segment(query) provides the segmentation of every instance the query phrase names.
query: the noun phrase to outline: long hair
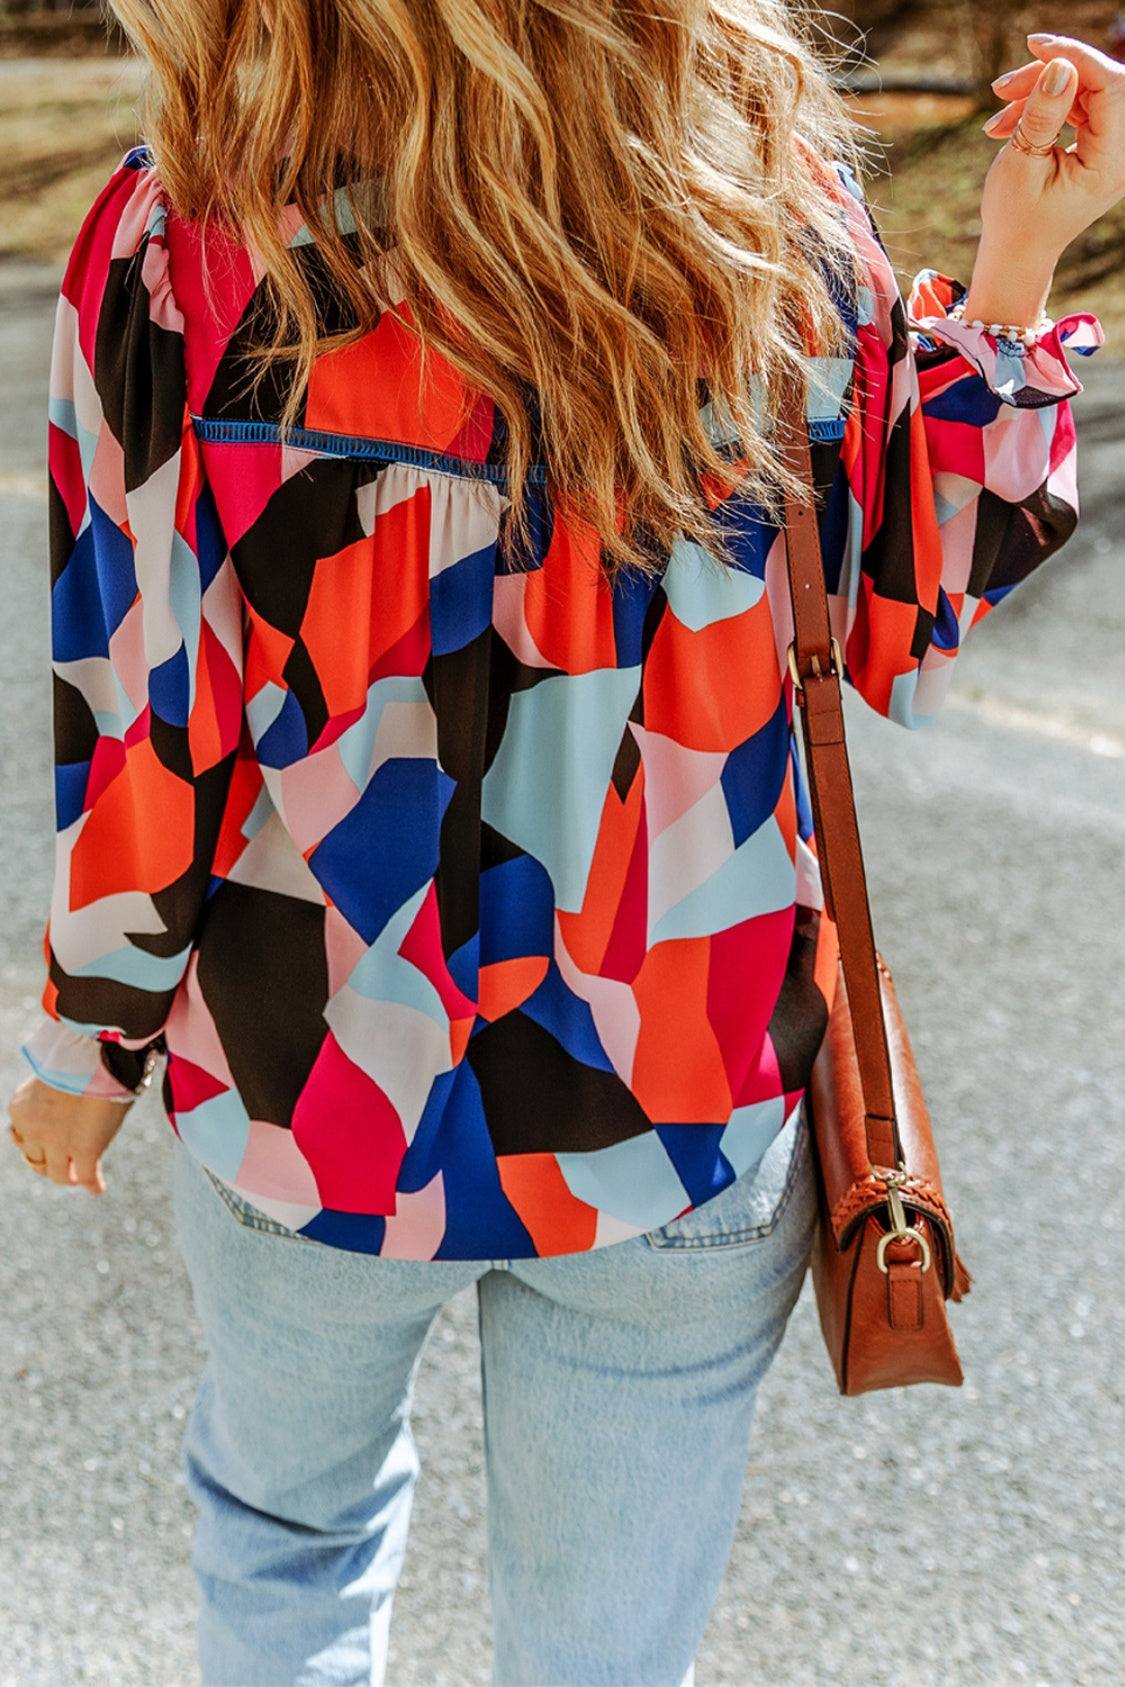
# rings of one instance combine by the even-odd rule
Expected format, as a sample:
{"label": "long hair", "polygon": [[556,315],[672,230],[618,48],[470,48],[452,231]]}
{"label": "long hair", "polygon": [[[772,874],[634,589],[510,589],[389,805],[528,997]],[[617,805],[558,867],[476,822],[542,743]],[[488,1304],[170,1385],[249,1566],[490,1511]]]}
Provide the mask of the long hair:
{"label": "long hair", "polygon": [[[112,10],[149,65],[141,123],[167,194],[180,215],[233,230],[263,264],[271,309],[258,351],[258,371],[286,359],[289,399],[282,422],[293,423],[314,357],[371,329],[387,305],[419,337],[423,369],[431,348],[463,374],[472,396],[489,394],[506,423],[510,538],[528,541],[527,468],[540,456],[550,493],[598,531],[604,568],[650,567],[680,535],[729,561],[710,510],[737,485],[767,500],[780,475],[768,438],[778,375],[804,366],[801,345],[839,350],[843,338],[833,279],[851,268],[850,247],[815,160],[854,154],[850,119],[787,6],[774,0],[111,0]],[[283,207],[295,205],[319,248],[317,282],[286,242]]]}

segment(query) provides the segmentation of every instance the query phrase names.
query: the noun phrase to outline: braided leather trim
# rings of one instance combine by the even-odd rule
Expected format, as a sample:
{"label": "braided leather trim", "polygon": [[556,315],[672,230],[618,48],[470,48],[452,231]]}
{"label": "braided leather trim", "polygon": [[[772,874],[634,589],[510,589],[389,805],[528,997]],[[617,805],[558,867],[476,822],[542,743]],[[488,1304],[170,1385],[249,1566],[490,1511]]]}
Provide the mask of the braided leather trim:
{"label": "braided leather trim", "polygon": [[[883,1180],[872,1177],[853,1184],[832,1210],[830,1217],[833,1233],[839,1246],[857,1221],[872,1209],[886,1204],[887,1186]],[[915,1207],[951,1234],[952,1221],[941,1191],[925,1180],[911,1177],[899,1187],[904,1204]]]}
{"label": "braided leather trim", "polygon": [[[905,1208],[914,1210],[930,1224],[946,1298],[956,1293],[956,1260],[951,1217],[940,1190],[922,1178],[912,1177],[899,1187]],[[874,1211],[886,1208],[886,1182],[873,1176],[854,1184],[838,1202],[830,1215],[830,1223],[837,1250],[844,1251],[862,1222]]]}

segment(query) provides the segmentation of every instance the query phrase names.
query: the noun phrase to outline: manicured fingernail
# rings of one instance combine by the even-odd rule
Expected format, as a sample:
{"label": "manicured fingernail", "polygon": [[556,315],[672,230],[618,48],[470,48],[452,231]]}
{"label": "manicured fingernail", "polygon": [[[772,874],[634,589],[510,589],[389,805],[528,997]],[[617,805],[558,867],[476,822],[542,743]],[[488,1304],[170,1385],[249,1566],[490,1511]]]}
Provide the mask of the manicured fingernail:
{"label": "manicured fingernail", "polygon": [[1049,43],[1059,38],[1055,35],[1050,33],[1034,33],[1028,35],[1026,38],[1029,43]]}
{"label": "manicured fingernail", "polygon": [[1052,61],[1044,77],[1041,85],[1043,93],[1050,97],[1057,97],[1069,86],[1071,66],[1066,59],[1057,59]]}
{"label": "manicured fingernail", "polygon": [[987,133],[992,133],[999,124],[1005,113],[1003,112],[997,112],[988,118],[982,126],[983,130]]}
{"label": "manicured fingernail", "polygon": [[995,90],[999,91],[1005,87],[1013,81],[1015,76],[1015,72],[1008,72],[998,77],[991,83],[991,87]]}

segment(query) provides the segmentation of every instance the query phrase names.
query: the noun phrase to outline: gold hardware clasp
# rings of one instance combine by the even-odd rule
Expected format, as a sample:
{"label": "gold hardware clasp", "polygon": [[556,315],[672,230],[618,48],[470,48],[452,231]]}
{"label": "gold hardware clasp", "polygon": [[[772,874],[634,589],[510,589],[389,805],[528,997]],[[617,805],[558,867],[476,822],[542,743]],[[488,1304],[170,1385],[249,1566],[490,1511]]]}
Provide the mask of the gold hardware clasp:
{"label": "gold hardware clasp", "polygon": [[885,1259],[886,1249],[892,1241],[914,1240],[919,1244],[922,1255],[921,1265],[923,1273],[930,1269],[932,1258],[930,1246],[925,1236],[915,1227],[908,1227],[900,1232],[890,1232],[880,1237],[876,1252],[876,1262],[879,1269],[883,1274],[890,1274]]}
{"label": "gold hardware clasp", "polygon": [[887,1246],[893,1241],[913,1240],[917,1242],[921,1250],[923,1273],[930,1269],[932,1257],[929,1242],[923,1233],[915,1227],[908,1224],[900,1190],[906,1180],[903,1172],[888,1172],[883,1174],[887,1187],[887,1203],[892,1229],[880,1238],[876,1253],[876,1263],[882,1274],[890,1274],[885,1259]]}
{"label": "gold hardware clasp", "polygon": [[[831,665],[828,672],[842,680],[844,675],[844,663],[843,654],[838,640],[834,635],[831,639]],[[799,693],[803,688],[803,682],[798,669],[795,643],[791,643],[787,652],[789,670],[795,688]],[[811,658],[813,676],[818,678],[826,677],[820,663],[819,656],[814,653]]]}

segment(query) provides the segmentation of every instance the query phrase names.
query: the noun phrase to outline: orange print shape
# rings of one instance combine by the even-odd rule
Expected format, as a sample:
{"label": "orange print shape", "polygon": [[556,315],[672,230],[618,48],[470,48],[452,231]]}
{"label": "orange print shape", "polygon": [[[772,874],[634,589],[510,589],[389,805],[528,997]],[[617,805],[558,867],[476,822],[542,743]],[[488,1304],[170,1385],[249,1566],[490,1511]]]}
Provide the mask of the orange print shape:
{"label": "orange print shape", "polygon": [[767,597],[739,615],[690,631],[670,610],[662,618],[649,653],[644,688],[645,729],[668,736],[686,749],[729,752],[749,739],[773,717],[781,692],[775,635]]}
{"label": "orange print shape", "polygon": [[492,963],[479,968],[478,999],[478,1011],[485,1020],[494,1021],[517,1009],[535,992],[546,977],[549,963],[546,956],[528,956]]}
{"label": "orange print shape", "polygon": [[614,630],[612,593],[601,566],[600,545],[596,532],[587,522],[569,522],[560,515],[555,520],[552,537],[542,568],[526,574],[524,588],[524,621],[535,646],[550,665],[568,674],[579,674],[616,666],[616,642]]}
{"label": "orange print shape", "polygon": [[640,1028],[631,1082],[636,1098],[650,1120],[668,1122],[718,1121],[729,1117],[733,1103],[721,1049],[707,1013],[710,966],[710,939],[704,937],[666,941],[650,950],[632,987],[640,1012]]}
{"label": "orange print shape", "polygon": [[371,672],[382,656],[419,622],[428,601],[428,565],[431,494],[426,484],[414,495],[379,513],[374,537],[364,538],[317,563],[300,632],[320,681],[330,715],[336,719],[364,706]]}
{"label": "orange print shape", "polygon": [[[374,330],[352,345],[325,353],[315,362],[309,384],[305,424],[310,430],[412,443],[443,453],[457,437],[476,399],[459,373],[435,351],[430,354],[423,384],[420,344],[416,336],[388,313],[382,316]],[[409,319],[409,307],[401,303],[397,308]]]}
{"label": "orange print shape", "polygon": [[549,1153],[498,1156],[497,1165],[503,1191],[531,1236],[538,1256],[551,1256],[566,1252],[583,1252],[593,1248],[597,1227],[597,1211],[573,1195],[566,1183],[555,1156]]}
{"label": "orange print shape", "polygon": [[642,818],[644,785],[643,764],[623,803],[611,782],[606,796],[581,910],[576,913],[558,909],[556,913],[559,929],[569,955],[581,972],[598,975],[613,934]]}
{"label": "orange print shape", "polygon": [[71,856],[70,909],[81,909],[103,897],[130,891],[152,894],[174,883],[191,865],[194,840],[194,790],[161,763],[147,738],[127,750],[124,767],[99,796],[76,842]]}
{"label": "orange print shape", "polygon": [[250,627],[246,664],[246,690],[248,698],[255,696],[266,682],[284,686],[283,672],[294,646],[294,639],[277,628],[248,606],[248,616]]}

